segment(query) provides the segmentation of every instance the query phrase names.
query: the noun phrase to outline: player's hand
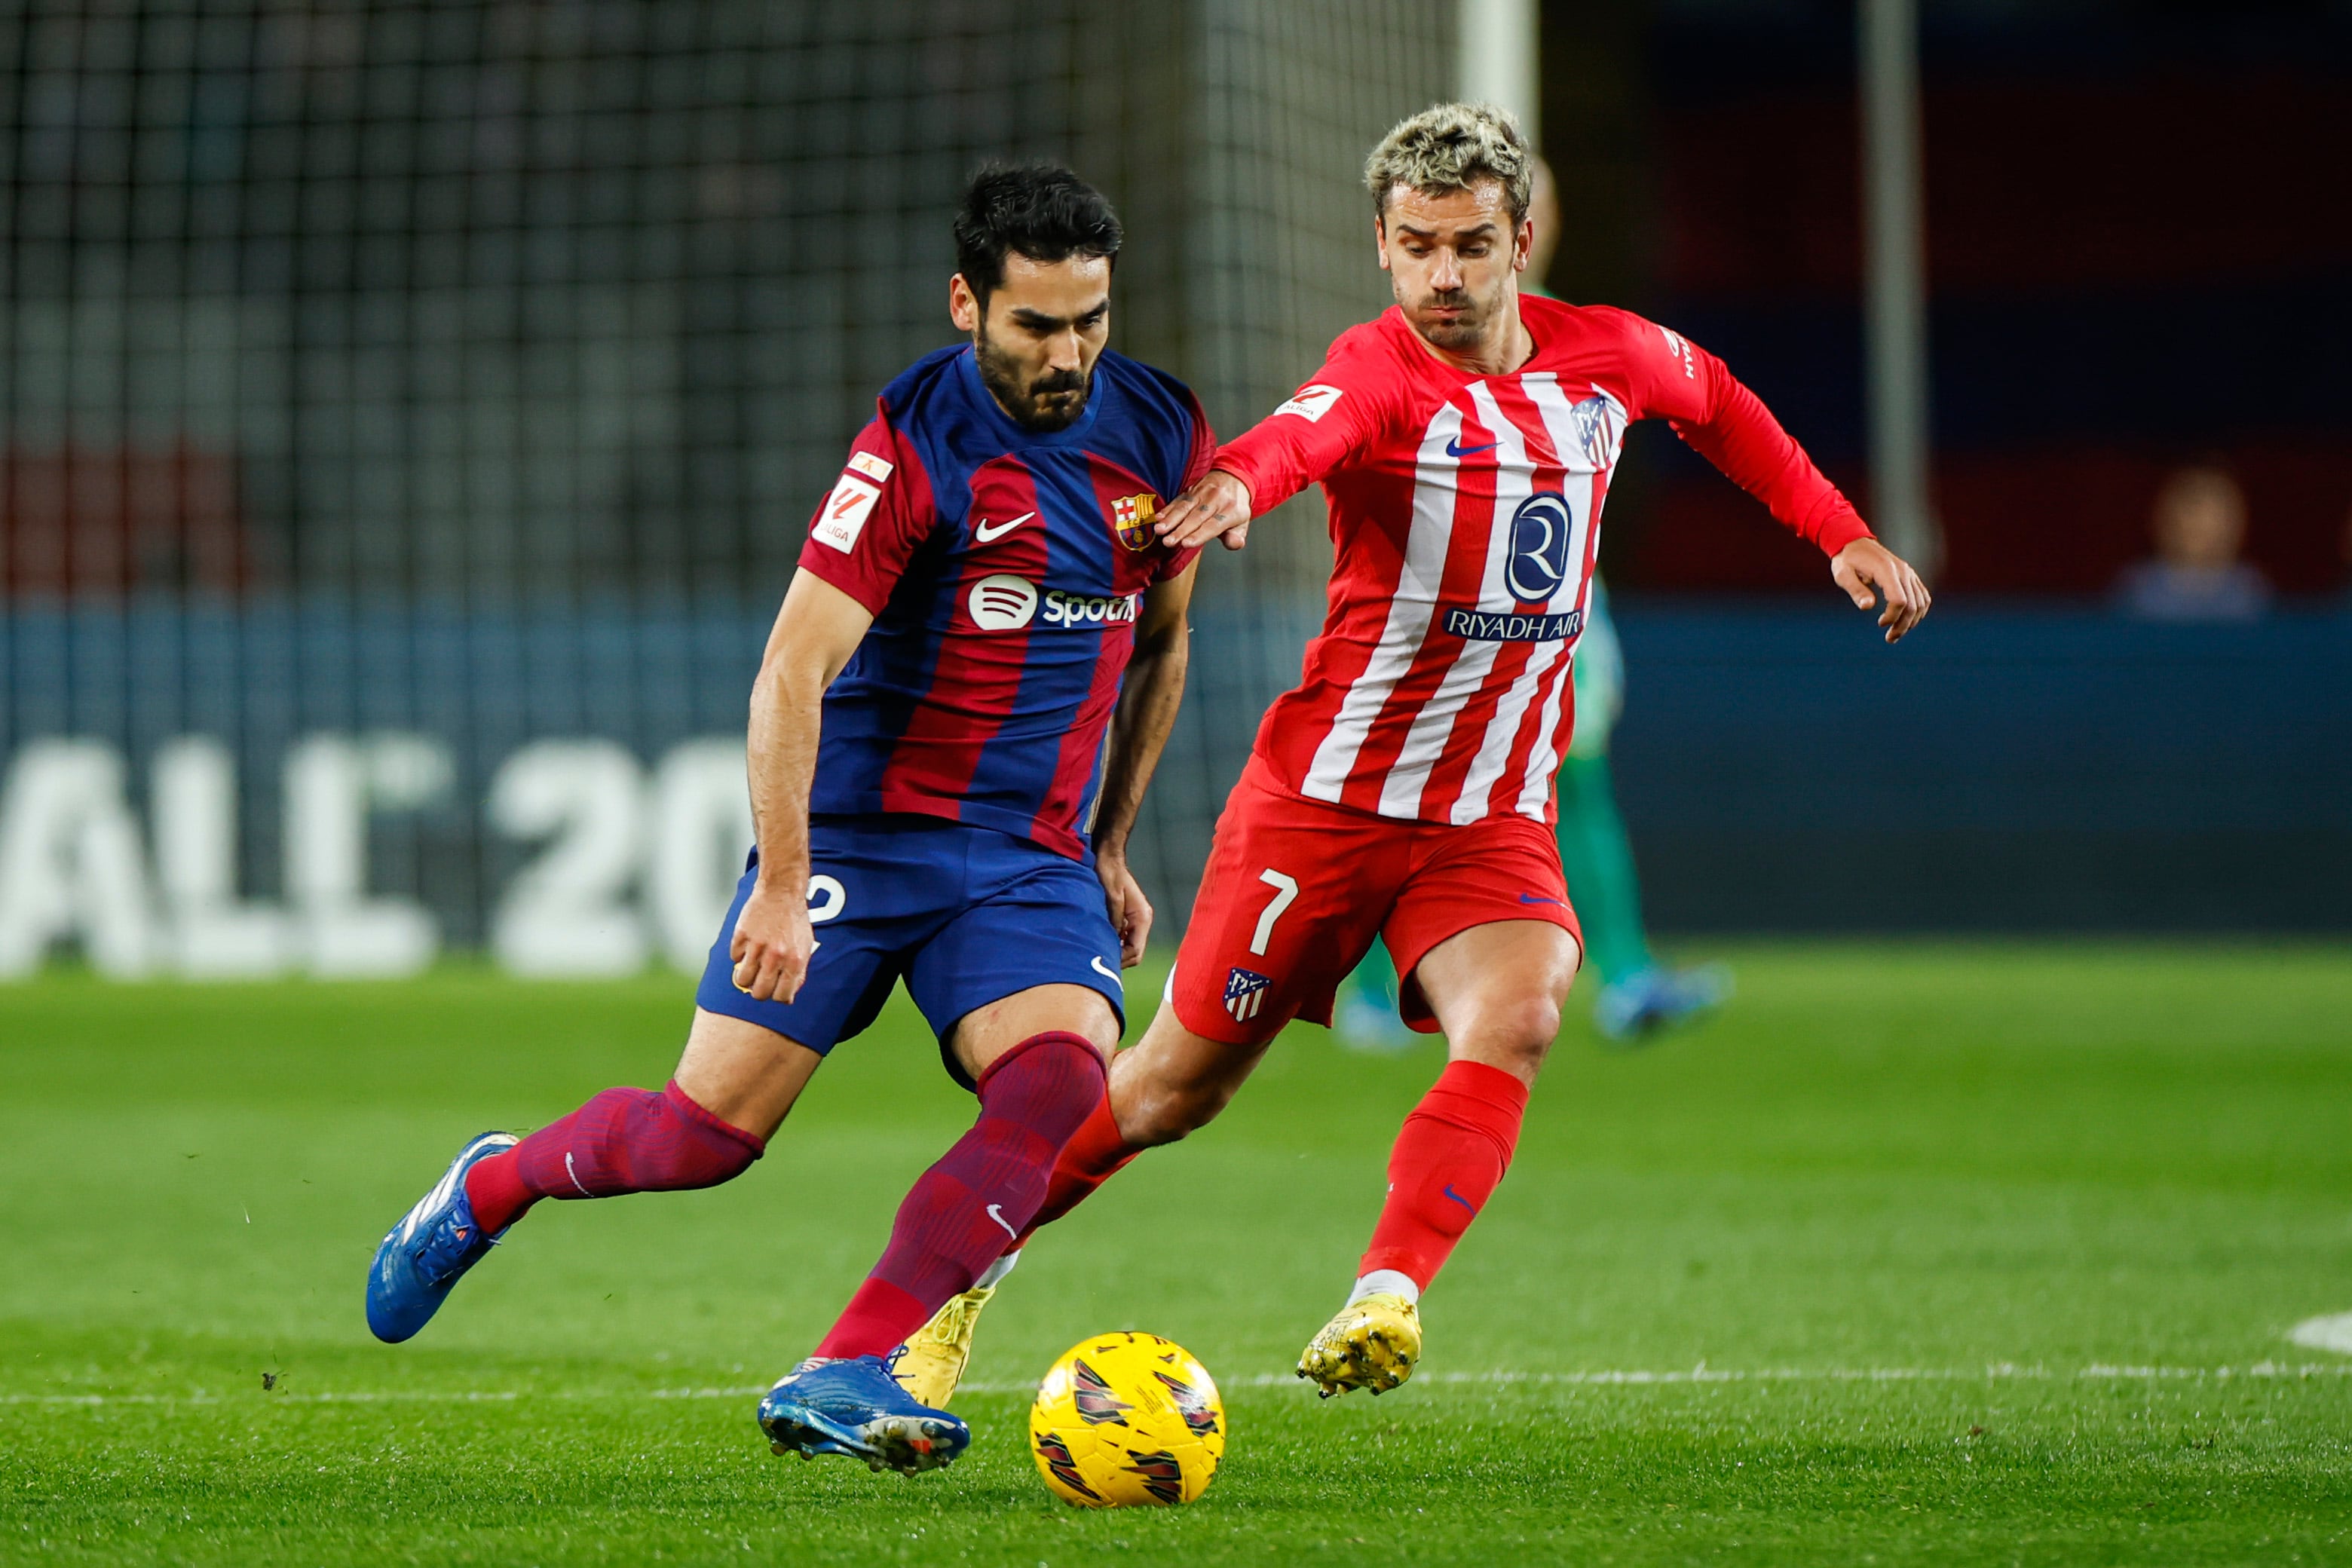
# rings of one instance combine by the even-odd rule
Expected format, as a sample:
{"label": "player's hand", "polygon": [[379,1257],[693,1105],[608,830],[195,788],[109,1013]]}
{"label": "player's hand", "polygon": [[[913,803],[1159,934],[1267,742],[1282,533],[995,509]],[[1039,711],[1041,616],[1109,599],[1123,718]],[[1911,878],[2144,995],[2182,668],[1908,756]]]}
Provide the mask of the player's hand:
{"label": "player's hand", "polygon": [[1105,889],[1108,917],[1121,942],[1121,967],[1132,967],[1141,962],[1155,912],[1139,885],[1128,868],[1124,857],[1097,853],[1097,870]]}
{"label": "player's hand", "polygon": [[755,999],[791,1004],[804,979],[815,945],[803,879],[800,885],[758,882],[738,920],[730,942],[734,984]]}
{"label": "player's hand", "polygon": [[1251,497],[1247,486],[1234,474],[1213,468],[1171,504],[1155,521],[1161,542],[1174,548],[1197,548],[1213,539],[1219,539],[1228,550],[1238,551],[1244,546],[1251,520]]}
{"label": "player's hand", "polygon": [[1878,619],[1887,643],[1896,643],[1926,616],[1933,601],[1923,581],[1914,569],[1874,539],[1861,539],[1849,543],[1832,559],[1832,573],[1836,584],[1846,592],[1858,608],[1869,609],[1884,601]]}

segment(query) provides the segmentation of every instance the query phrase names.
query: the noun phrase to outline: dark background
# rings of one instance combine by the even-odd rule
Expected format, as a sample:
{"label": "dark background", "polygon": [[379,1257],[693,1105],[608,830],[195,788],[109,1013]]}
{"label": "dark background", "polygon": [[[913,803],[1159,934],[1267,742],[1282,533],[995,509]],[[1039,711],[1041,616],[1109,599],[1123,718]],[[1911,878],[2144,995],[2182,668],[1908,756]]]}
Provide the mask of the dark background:
{"label": "dark background", "polygon": [[[2147,549],[2148,508],[2163,473],[2188,461],[2218,458],[2237,473],[2251,501],[2248,554],[2284,593],[2311,597],[2345,589],[2352,497],[2352,8],[2340,4],[2126,4],[1924,0],[1921,54],[1935,501],[1946,533],[1937,586],[1954,595],[2099,595]],[[1723,355],[1864,509],[1855,36],[1851,5],[1681,1],[1628,7],[1546,6],[1546,143],[1569,196],[1568,238],[1550,279],[1564,295],[1633,301]],[[1624,588],[1654,590],[1805,588],[1818,574],[1806,552],[1751,525],[1745,500],[1653,430],[1637,448],[1652,466],[1648,491],[1612,520],[1608,567]]]}
{"label": "dark background", "polygon": [[[457,782],[437,805],[372,819],[370,886],[424,898],[455,942],[477,942],[523,847],[485,829],[482,792],[500,761],[530,738],[608,735],[649,762],[683,738],[731,733],[811,510],[887,375],[940,341],[952,199],[984,157],[1062,156],[1099,178],[1130,220],[1118,341],[1192,380],[1222,429],[1257,418],[1307,372],[1331,334],[1384,302],[1356,171],[1382,128],[1452,89],[1450,8],[1416,0],[1188,0],[1147,9],[1059,0],[878,0],[853,8],[760,0],[491,0],[176,5],[31,0],[0,17],[0,763],[45,737],[100,738],[122,752],[137,810],[153,748],[184,732],[221,736],[239,761],[241,887],[277,893],[280,762],[299,735],[403,729],[443,743]],[[1628,653],[1628,705],[1613,753],[1655,923],[1664,931],[2352,930],[2352,600],[2344,550],[2352,492],[2352,5],[1925,0],[1923,74],[1938,609],[1895,650],[1831,593],[1822,563],[1658,426],[1633,435],[1602,544]],[[1652,314],[1721,353],[1865,509],[1853,7],[1807,0],[1543,5],[1543,133],[1567,218],[1551,288]],[[1203,569],[1192,692],[1142,832],[1138,859],[1172,931],[1265,701],[1294,680],[1328,561],[1311,497]],[[2218,458],[2251,497],[2249,551],[2283,598],[2252,626],[2148,627],[2109,607],[2116,574],[2146,552],[2150,498],[2169,468]]]}
{"label": "dark background", "polygon": [[[1675,930],[2345,930],[2352,915],[2352,5],[1923,2],[1921,66],[1935,503],[1944,534],[1935,617],[1892,651],[1824,605],[1822,563],[1661,427],[1639,427],[1612,504],[1603,564],[1619,593],[1630,692],[1613,757],[1655,924]],[[1720,353],[1867,512],[1862,361],[1860,194],[1853,6],[1793,0],[1678,0],[1631,6],[1545,5],[1544,137],[1568,215],[1549,283],[1565,297],[1631,302]],[[2280,592],[2279,610],[2259,626],[2151,626],[2128,623],[2106,601],[2122,570],[2148,553],[2151,500],[2168,471],[2203,460],[2229,467],[2249,497],[2247,554]]]}

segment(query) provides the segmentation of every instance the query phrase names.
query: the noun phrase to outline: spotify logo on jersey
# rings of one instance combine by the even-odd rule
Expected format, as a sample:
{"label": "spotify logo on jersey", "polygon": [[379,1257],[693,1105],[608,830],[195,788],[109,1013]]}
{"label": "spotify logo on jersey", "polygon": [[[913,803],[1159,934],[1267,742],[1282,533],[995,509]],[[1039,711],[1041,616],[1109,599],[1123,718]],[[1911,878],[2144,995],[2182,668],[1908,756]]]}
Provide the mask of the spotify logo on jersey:
{"label": "spotify logo on jersey", "polygon": [[968,607],[973,622],[983,630],[1007,631],[1024,628],[1034,619],[1039,600],[1038,589],[1025,578],[1009,574],[997,574],[982,578],[974,584],[968,597]]}

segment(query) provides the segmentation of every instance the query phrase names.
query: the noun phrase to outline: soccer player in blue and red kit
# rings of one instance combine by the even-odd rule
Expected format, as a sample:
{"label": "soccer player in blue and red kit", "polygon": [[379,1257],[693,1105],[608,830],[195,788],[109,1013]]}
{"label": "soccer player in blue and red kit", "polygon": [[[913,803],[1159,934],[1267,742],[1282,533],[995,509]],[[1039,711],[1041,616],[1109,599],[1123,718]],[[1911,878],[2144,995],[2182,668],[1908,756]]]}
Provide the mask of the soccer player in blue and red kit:
{"label": "soccer player in blue and red kit", "polygon": [[537,1201],[708,1187],[737,1176],[758,1158],[828,1050],[866,1028],[901,977],[937,1033],[947,1069],[979,1097],[977,1123],[913,1185],[880,1259],[823,1342],[761,1403],[760,1420],[778,1452],[843,1453],[909,1473],[950,1463],[970,1440],[962,1420],[920,1402],[891,1375],[892,1354],[945,1303],[971,1288],[1036,1215],[1062,1148],[1105,1100],[1105,1064],[1124,1026],[1120,967],[1140,960],[1152,912],[1126,864],[1127,837],[1181,698],[1194,552],[1161,542],[1154,510],[1203,476],[1215,444],[1195,397],[1174,379],[1107,350],[1111,273],[1122,231],[1106,201],[1066,169],[983,170],[958,214],[950,312],[970,343],[928,354],[889,384],[818,514],[770,638],[751,707],[748,757],[758,844],[713,948],[682,1060],[664,1090],[614,1088],[528,1137],[478,1136],[382,1244],[369,1279],[369,1323],[389,1342],[418,1332],[458,1279]]}

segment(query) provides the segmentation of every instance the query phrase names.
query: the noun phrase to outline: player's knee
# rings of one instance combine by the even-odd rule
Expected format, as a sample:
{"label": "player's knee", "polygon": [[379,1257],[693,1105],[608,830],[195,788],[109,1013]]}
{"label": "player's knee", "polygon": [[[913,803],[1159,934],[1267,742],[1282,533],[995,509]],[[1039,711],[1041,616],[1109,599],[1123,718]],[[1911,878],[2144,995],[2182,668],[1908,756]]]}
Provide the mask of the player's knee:
{"label": "player's knee", "polygon": [[1180,1141],[1214,1120],[1231,1096],[1211,1085],[1141,1083],[1121,1087],[1126,1092],[1114,1092],[1113,1108],[1122,1139],[1136,1148],[1150,1148]]}
{"label": "player's knee", "polygon": [[1483,1010],[1464,1033],[1460,1043],[1474,1047],[1475,1055],[1529,1080],[1542,1064],[1561,1026],[1561,1008],[1557,999],[1539,994],[1508,1000]]}
{"label": "player's knee", "polygon": [[1117,1110],[1120,1137],[1132,1147],[1150,1148],[1179,1142],[1207,1121],[1180,1096],[1164,1092],[1147,1092]]}

